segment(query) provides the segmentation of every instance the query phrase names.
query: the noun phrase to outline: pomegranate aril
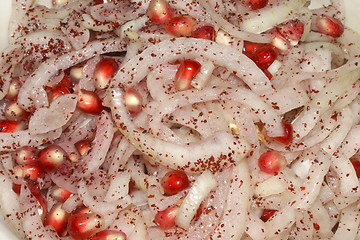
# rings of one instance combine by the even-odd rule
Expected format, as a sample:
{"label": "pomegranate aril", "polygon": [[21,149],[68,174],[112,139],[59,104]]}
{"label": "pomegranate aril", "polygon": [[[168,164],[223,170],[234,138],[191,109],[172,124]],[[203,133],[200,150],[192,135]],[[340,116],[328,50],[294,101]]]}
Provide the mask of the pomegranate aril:
{"label": "pomegranate aril", "polygon": [[271,139],[281,143],[285,145],[288,145],[292,143],[293,139],[293,129],[291,123],[285,122],[283,122],[282,125],[284,129],[285,135],[280,137],[268,137]]}
{"label": "pomegranate aril", "polygon": [[34,181],[38,180],[40,178],[44,177],[44,173],[43,171],[38,164],[34,163],[32,164],[22,165],[18,165],[14,167],[14,173],[17,177],[27,179]]}
{"label": "pomegranate aril", "polygon": [[53,226],[59,236],[62,237],[66,235],[66,228],[69,216],[69,214],[63,209],[62,208],[62,204],[58,203],[56,204],[55,204],[47,214],[44,222],[44,226],[49,225]]}
{"label": "pomegranate aril", "polygon": [[185,172],[183,171],[177,170],[173,170],[171,171],[166,173],[164,177],[163,177],[161,181],[161,185],[164,190],[164,194],[168,196],[174,195],[183,190],[189,187],[189,180]]}
{"label": "pomegranate aril", "polygon": [[140,112],[142,108],[142,104],[143,100],[141,94],[135,89],[130,87],[128,88],[127,88],[124,94],[124,98],[125,104],[128,110],[131,114],[136,114]]}
{"label": "pomegranate aril", "polygon": [[166,0],[151,0],[147,11],[147,15],[152,22],[152,23],[157,24],[164,24],[170,20],[174,16],[173,12],[170,7]]}
{"label": "pomegranate aril", "polygon": [[279,152],[275,150],[271,151],[269,151],[264,153],[259,157],[258,161],[258,165],[261,171],[273,175],[284,169],[286,165],[286,160],[284,156]]}
{"label": "pomegranate aril", "polygon": [[102,58],[96,66],[94,71],[95,83],[95,87],[98,89],[103,89],[107,88],[110,82],[110,81],[114,76],[118,70],[119,67],[117,62],[112,58]]}
{"label": "pomegranate aril", "polygon": [[71,93],[69,89],[64,85],[56,85],[56,86],[52,88],[48,94],[48,98],[50,103],[52,102],[59,97],[66,94],[70,94]]}
{"label": "pomegranate aril", "polygon": [[16,99],[20,89],[20,83],[18,78],[15,78],[11,81],[8,92],[5,97],[6,99],[10,100],[14,100]]}
{"label": "pomegranate aril", "polygon": [[103,108],[101,99],[99,97],[95,92],[89,91],[83,89],[79,91],[79,96],[77,106],[78,109],[86,113],[97,115],[98,115],[102,112]]}
{"label": "pomegranate aril", "polygon": [[344,31],[344,27],[340,20],[337,19],[326,15],[321,15],[317,17],[315,21],[316,21],[315,24],[319,32],[330,36],[334,38],[340,37],[343,33]]}
{"label": "pomegranate aril", "polygon": [[175,218],[177,214],[178,210],[178,207],[173,206],[175,207],[170,207],[164,210],[158,212],[155,216],[155,223],[160,229],[165,230],[169,229],[175,226]]}
{"label": "pomegranate aril", "polygon": [[13,132],[20,131],[25,129],[25,125],[24,122],[20,122],[8,120],[0,120],[0,132],[7,133]]}
{"label": "pomegranate aril", "polygon": [[5,109],[5,116],[8,120],[17,121],[21,121],[25,119],[29,116],[29,113],[27,112],[18,105],[16,101],[10,101],[6,104]]}
{"label": "pomegranate aril", "polygon": [[251,42],[247,41],[244,41],[243,53],[248,57],[251,59],[254,59],[256,55],[259,51],[259,50],[263,48],[264,44]]}
{"label": "pomegranate aril", "polygon": [[286,23],[285,25],[280,28],[280,33],[288,39],[290,40],[299,41],[303,35],[305,26],[304,23],[297,19],[293,20],[291,20]]}
{"label": "pomegranate aril", "polygon": [[31,192],[37,200],[37,202],[36,206],[38,210],[38,213],[42,220],[44,221],[47,213],[47,203],[37,187],[33,185],[28,183],[28,186]]}
{"label": "pomegranate aril", "polygon": [[354,159],[350,159],[351,162],[355,170],[357,177],[360,178],[360,161]]}
{"label": "pomegranate aril", "polygon": [[51,195],[54,199],[60,202],[64,202],[69,198],[74,195],[72,194],[74,193],[72,193],[67,190],[63,188],[57,187],[52,190]]}
{"label": "pomegranate aril", "polygon": [[63,79],[60,81],[58,85],[63,85],[67,87],[68,89],[72,89],[74,87],[74,83],[70,76],[68,75],[64,75]]}
{"label": "pomegranate aril", "polygon": [[100,232],[99,232],[92,237],[91,238],[90,240],[126,240],[127,238],[126,234],[124,232],[117,230],[104,230]]}
{"label": "pomegranate aril", "polygon": [[182,62],[181,63],[179,67],[175,76],[175,85],[176,89],[180,91],[185,90],[193,88],[192,87],[191,83],[194,77],[199,73],[201,68],[201,64],[198,62],[193,60],[187,59]]}
{"label": "pomegranate aril", "polygon": [[271,47],[265,47],[257,53],[255,57],[255,62],[259,68],[266,69],[276,60],[277,56],[277,54],[275,50]]}
{"label": "pomegranate aril", "polygon": [[78,214],[74,214],[70,216],[68,223],[67,229],[69,234],[72,238],[76,240],[80,240],[87,239],[99,232],[103,223],[102,224],[102,219],[97,215],[94,213],[82,213]]}
{"label": "pomegranate aril", "polygon": [[216,32],[215,31],[214,27],[210,25],[205,25],[195,29],[191,34],[191,37],[196,38],[205,39],[213,41],[215,41]]}
{"label": "pomegranate aril", "polygon": [[179,16],[171,18],[166,24],[165,22],[165,29],[167,33],[176,37],[184,37],[191,36],[192,30],[196,23],[191,17],[185,16]]}
{"label": "pomegranate aril", "polygon": [[15,161],[18,165],[24,165],[34,163],[36,162],[36,158],[35,149],[32,147],[28,146],[24,146],[15,150],[12,154],[12,156]]}
{"label": "pomegranate aril", "polygon": [[53,144],[52,144],[41,150],[38,154],[38,160],[43,169],[47,171],[52,171],[60,166],[65,163],[66,159],[66,153],[59,145]]}
{"label": "pomegranate aril", "polygon": [[75,143],[75,147],[82,157],[84,155],[90,150],[91,142],[87,140],[81,140]]}
{"label": "pomegranate aril", "polygon": [[112,2],[112,0],[95,0],[94,3],[95,1],[95,5],[107,3]]}
{"label": "pomegranate aril", "polygon": [[269,1],[267,0],[244,0],[246,5],[252,9],[253,10],[261,9],[262,8],[266,7]]}
{"label": "pomegranate aril", "polygon": [[265,222],[274,215],[274,213],[278,210],[264,209],[261,217],[259,218],[264,222]]}
{"label": "pomegranate aril", "polygon": [[92,212],[89,208],[84,206],[81,206],[77,208],[73,211],[73,214],[85,214],[92,213]]}
{"label": "pomegranate aril", "polygon": [[83,67],[72,67],[70,70],[70,77],[72,81],[77,83],[78,82],[79,82],[82,76]]}
{"label": "pomegranate aril", "polygon": [[271,44],[276,48],[284,52],[286,52],[289,48],[289,43],[287,39],[281,34],[279,29],[276,28],[273,32],[274,36],[273,40]]}

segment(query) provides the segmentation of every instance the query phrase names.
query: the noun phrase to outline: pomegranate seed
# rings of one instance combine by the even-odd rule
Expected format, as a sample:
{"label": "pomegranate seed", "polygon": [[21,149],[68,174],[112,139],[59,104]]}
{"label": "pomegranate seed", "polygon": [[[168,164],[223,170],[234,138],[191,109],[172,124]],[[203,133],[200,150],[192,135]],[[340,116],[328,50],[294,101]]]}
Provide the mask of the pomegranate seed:
{"label": "pomegranate seed", "polygon": [[35,181],[39,178],[40,178],[44,177],[44,173],[43,171],[38,164],[34,163],[32,164],[22,165],[18,165],[14,167],[14,173],[17,177],[27,179],[31,179],[29,180]]}
{"label": "pomegranate seed", "polygon": [[103,223],[99,216],[94,213],[80,213],[78,214],[74,214],[70,216],[68,223],[68,227],[67,227],[69,235],[74,239],[77,240],[87,239],[89,238],[98,232]]}
{"label": "pomegranate seed", "polygon": [[48,98],[50,103],[52,102],[59,97],[66,94],[70,94],[71,93],[69,89],[64,85],[57,85],[51,89],[48,95]]}
{"label": "pomegranate seed", "polygon": [[90,150],[91,142],[87,140],[81,140],[77,142],[76,141],[75,146],[76,148],[82,157],[84,155]]}
{"label": "pomegranate seed", "polygon": [[96,66],[94,71],[95,83],[95,87],[98,89],[104,89],[108,86],[110,81],[114,76],[118,70],[119,67],[117,62],[112,58],[103,58]]}
{"label": "pomegranate seed", "polygon": [[191,36],[192,30],[192,29],[196,23],[193,19],[187,16],[178,16],[172,18],[166,23],[165,24],[165,29],[167,33],[176,37],[182,37]]}
{"label": "pomegranate seed", "polygon": [[276,48],[284,52],[288,50],[289,48],[289,43],[285,37],[285,36],[281,34],[279,29],[278,28],[274,28],[276,29],[273,32],[274,36],[273,40],[271,44]]}
{"label": "pomegranate seed", "polygon": [[282,170],[286,165],[286,160],[284,156],[279,152],[275,150],[267,152],[266,152],[262,154],[258,160],[258,165],[261,171],[265,172],[266,173],[274,175],[276,173]]}
{"label": "pomegranate seed", "polygon": [[95,5],[107,3],[112,2],[112,0],[95,0]]}
{"label": "pomegranate seed", "polygon": [[174,16],[173,12],[170,7],[166,0],[151,0],[147,11],[147,15],[152,22],[152,23],[157,24],[163,24],[169,21]]}
{"label": "pomegranate seed", "polygon": [[68,2],[70,0],[53,0],[52,2],[53,6],[55,6],[63,4]]}
{"label": "pomegranate seed", "polygon": [[337,19],[326,15],[321,15],[316,18],[316,26],[319,32],[330,36],[334,38],[340,37],[343,33],[344,31],[344,27],[342,23]]}
{"label": "pomegranate seed", "polygon": [[160,229],[165,230],[169,229],[175,226],[175,218],[177,214],[178,210],[178,207],[170,207],[166,209],[159,212],[155,215],[155,223]]}
{"label": "pomegranate seed", "polygon": [[43,149],[38,153],[38,159],[41,166],[47,171],[52,171],[56,168],[65,163],[66,157],[66,152],[58,145],[52,144],[54,145],[50,145]]}
{"label": "pomegranate seed", "polygon": [[5,117],[9,120],[16,121],[20,121],[26,119],[29,115],[29,113],[27,112],[18,105],[16,101],[10,101],[6,104],[5,109]]}
{"label": "pomegranate seed", "polygon": [[354,159],[350,159],[351,162],[355,170],[357,177],[360,178],[360,161]]}
{"label": "pomegranate seed", "polygon": [[211,40],[211,41],[215,41],[215,37],[216,33],[214,27],[210,25],[205,25],[195,29],[191,34],[191,37],[195,38]]}
{"label": "pomegranate seed", "polygon": [[143,100],[142,97],[139,92],[135,89],[130,87],[131,88],[127,88],[126,92],[124,94],[124,98],[125,104],[128,110],[131,114],[136,114],[140,112],[142,108],[142,104]]}
{"label": "pomegranate seed", "polygon": [[79,206],[81,207],[76,208],[73,213],[74,214],[79,214],[92,213],[92,211],[88,208],[84,206]]}
{"label": "pomegranate seed", "polygon": [[169,196],[174,195],[183,190],[189,187],[189,180],[185,172],[184,171],[176,170],[172,170],[174,171],[167,172],[161,181],[161,186],[163,187],[165,195]]}
{"label": "pomegranate seed", "polygon": [[127,238],[126,234],[124,232],[117,230],[104,230],[100,232],[99,232],[92,237],[91,238],[90,240],[126,240]]}
{"label": "pomegranate seed", "polygon": [[255,10],[263,8],[268,4],[268,0],[245,0],[245,4],[253,10]]}
{"label": "pomegranate seed", "polygon": [[0,120],[0,132],[6,133],[20,131],[25,129],[25,125],[24,122],[19,122],[8,120]]}
{"label": "pomegranate seed", "polygon": [[251,59],[254,59],[255,57],[259,51],[259,50],[263,48],[264,44],[256,43],[245,41],[244,42],[243,53],[248,57]]}
{"label": "pomegranate seed", "polygon": [[77,108],[82,111],[86,113],[97,115],[99,115],[103,109],[102,102],[98,95],[95,92],[84,90],[83,89],[79,91],[79,97],[77,105]]}
{"label": "pomegranate seed", "polygon": [[20,194],[21,190],[21,184],[18,184],[12,183],[12,189],[18,196]]}
{"label": "pomegranate seed", "polygon": [[268,221],[268,219],[272,217],[277,210],[264,209],[261,217],[259,218],[264,222]]}
{"label": "pomegranate seed", "polygon": [[265,74],[269,80],[271,80],[273,76],[267,69],[262,69],[262,70]]}
{"label": "pomegranate seed", "polygon": [[269,47],[265,47],[257,53],[255,58],[255,62],[259,68],[266,69],[275,61],[277,57],[277,53],[275,51],[272,47],[268,46]]}
{"label": "pomegranate seed", "polygon": [[68,75],[64,75],[63,79],[60,81],[58,85],[63,85],[67,87],[68,89],[72,89],[74,87],[74,83],[70,76]]}
{"label": "pomegranate seed", "polygon": [[284,129],[285,135],[281,137],[268,137],[271,139],[279,142],[285,145],[289,145],[293,140],[293,129],[291,123],[283,122],[282,125]]}
{"label": "pomegranate seed", "polygon": [[70,78],[73,80],[71,81],[78,83],[82,76],[83,67],[72,67],[70,70]]}
{"label": "pomegranate seed", "polygon": [[14,100],[16,99],[20,89],[20,83],[18,78],[15,78],[11,81],[7,95],[4,97],[9,100]]}
{"label": "pomegranate seed", "polygon": [[192,87],[191,83],[194,77],[199,73],[201,68],[201,64],[198,62],[193,60],[187,59],[182,62],[181,63],[179,67],[175,76],[175,85],[176,89],[180,91],[185,90],[193,88]]}
{"label": "pomegranate seed", "polygon": [[74,195],[72,194],[74,193],[72,193],[67,190],[63,188],[57,187],[52,190],[51,195],[54,199],[60,202],[64,202],[69,198]]}
{"label": "pomegranate seed", "polygon": [[63,209],[62,208],[62,204],[60,203],[56,203],[47,214],[44,222],[44,226],[49,225],[53,226],[59,236],[61,237],[65,236],[67,232],[66,231],[67,222],[69,217],[69,214]]}
{"label": "pomegranate seed", "polygon": [[36,154],[34,153],[35,149],[29,146],[23,146],[23,147],[16,149],[12,154],[12,156],[15,161],[18,165],[24,165],[34,163],[36,162]]}
{"label": "pomegranate seed", "polygon": [[38,201],[37,203],[38,213],[43,221],[44,221],[47,214],[47,204],[43,196],[38,189],[33,186],[29,186],[28,184],[30,190],[34,196],[37,200]]}
{"label": "pomegranate seed", "polygon": [[304,23],[297,19],[293,20],[291,20],[287,22],[284,26],[280,28],[280,33],[288,39],[290,40],[299,41],[301,38],[304,32],[304,27],[305,27]]}

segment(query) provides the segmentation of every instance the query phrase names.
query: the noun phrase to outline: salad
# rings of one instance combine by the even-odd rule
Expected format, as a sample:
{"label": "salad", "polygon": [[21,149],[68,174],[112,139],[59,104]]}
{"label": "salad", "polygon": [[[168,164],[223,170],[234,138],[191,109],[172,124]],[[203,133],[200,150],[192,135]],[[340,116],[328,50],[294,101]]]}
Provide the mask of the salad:
{"label": "salad", "polygon": [[303,0],[67,0],[13,0],[9,31],[9,46],[1,53],[0,84],[0,209],[7,223],[20,239],[106,240],[219,239],[253,240],[294,239],[360,239],[360,187],[359,183],[360,171],[360,35],[345,26],[344,3],[337,0],[315,9],[309,7],[310,1]]}

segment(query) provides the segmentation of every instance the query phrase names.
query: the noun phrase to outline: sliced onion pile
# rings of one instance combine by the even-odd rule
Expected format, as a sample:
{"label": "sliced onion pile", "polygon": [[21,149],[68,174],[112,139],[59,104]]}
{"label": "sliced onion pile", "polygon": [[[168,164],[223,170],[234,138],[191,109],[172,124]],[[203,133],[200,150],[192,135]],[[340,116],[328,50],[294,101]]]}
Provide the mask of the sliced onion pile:
{"label": "sliced onion pile", "polygon": [[213,239],[259,240],[286,239],[360,239],[360,209],[360,96],[360,36],[344,26],[343,5],[341,1],[316,9],[310,9],[308,0],[223,0],[178,1],[156,0],[61,0],[51,1],[13,0],[13,13],[9,27],[11,44],[3,51],[0,60],[0,186],[4,194],[0,195],[0,208],[9,227],[22,239],[96,240],[113,239],[190,239],[194,240]]}

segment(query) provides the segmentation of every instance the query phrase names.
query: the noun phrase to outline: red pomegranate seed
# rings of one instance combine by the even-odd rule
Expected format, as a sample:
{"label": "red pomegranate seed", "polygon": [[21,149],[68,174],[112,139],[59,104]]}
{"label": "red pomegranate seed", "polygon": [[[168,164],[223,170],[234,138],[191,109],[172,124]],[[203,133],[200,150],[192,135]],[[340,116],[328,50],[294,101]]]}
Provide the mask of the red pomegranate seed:
{"label": "red pomegranate seed", "polygon": [[17,177],[27,179],[31,179],[29,180],[35,181],[40,178],[44,177],[44,173],[43,171],[38,164],[34,163],[32,164],[22,165],[18,165],[14,167],[14,173]]}
{"label": "red pomegranate seed", "polygon": [[126,240],[127,238],[126,234],[124,232],[117,230],[104,230],[100,232],[99,232],[92,237],[91,238],[90,240]]}
{"label": "red pomegranate seed", "polygon": [[104,89],[108,87],[110,81],[114,76],[117,72],[119,67],[117,62],[112,58],[103,58],[96,66],[94,71],[95,83],[95,87],[98,89]]}
{"label": "red pomegranate seed", "polygon": [[253,59],[259,51],[259,50],[263,48],[264,44],[251,42],[247,41],[244,41],[243,53],[250,58]]}
{"label": "red pomegranate seed", "polygon": [[177,170],[173,170],[171,171],[166,173],[164,177],[162,178],[161,182],[161,186],[163,187],[165,195],[169,196],[174,195],[183,190],[189,187],[189,180],[185,172],[183,171]]}
{"label": "red pomegranate seed", "polygon": [[70,77],[73,82],[78,83],[82,76],[83,67],[72,67],[70,70],[69,75],[70,73]]}
{"label": "red pomegranate seed", "polygon": [[291,20],[287,22],[284,26],[280,28],[280,33],[288,39],[291,40],[299,41],[301,38],[304,32],[304,27],[305,27],[304,23],[297,19],[293,20]]}
{"label": "red pomegranate seed", "polygon": [[195,38],[211,40],[211,41],[215,41],[215,37],[216,33],[214,27],[210,25],[205,25],[195,29],[191,34],[191,37]]}
{"label": "red pomegranate seed", "polygon": [[54,199],[60,202],[64,202],[69,198],[74,195],[72,194],[74,193],[72,193],[67,190],[63,188],[57,187],[52,190],[51,195]]}
{"label": "red pomegranate seed", "polygon": [[47,214],[44,222],[44,226],[49,225],[53,226],[59,236],[62,237],[66,235],[66,228],[69,216],[69,214],[63,209],[62,208],[62,204],[60,203],[56,203]]}
{"label": "red pomegranate seed", "polygon": [[82,157],[84,155],[90,150],[91,142],[87,140],[81,140],[77,142],[76,141],[75,146],[76,148]]}
{"label": "red pomegranate seed", "polygon": [[178,210],[178,207],[170,207],[166,209],[159,212],[155,215],[155,223],[160,229],[165,230],[169,229],[175,226],[175,218],[177,214]]}
{"label": "red pomegranate seed", "polygon": [[5,116],[8,120],[17,121],[21,121],[25,119],[29,116],[29,113],[27,112],[18,105],[16,101],[10,101],[6,104],[5,109]]}
{"label": "red pomegranate seed", "polygon": [[64,163],[65,163],[66,157],[66,153],[59,145],[53,144],[52,144],[41,150],[38,154],[38,160],[41,166],[47,171],[52,171]]}
{"label": "red pomegranate seed", "polygon": [[174,16],[173,12],[170,7],[166,0],[151,0],[147,11],[147,15],[152,22],[152,23],[157,24],[164,24],[170,20]]}
{"label": "red pomegranate seed", "polygon": [[99,97],[95,92],[84,90],[83,89],[79,91],[79,97],[77,105],[77,108],[82,111],[86,113],[97,115],[98,115],[102,112],[103,108],[101,99]]}
{"label": "red pomegranate seed", "polygon": [[172,18],[166,23],[165,24],[165,29],[167,33],[176,37],[184,37],[191,36],[192,30],[194,26],[196,23],[191,17],[185,16],[178,16]]}
{"label": "red pomegranate seed", "polygon": [[266,173],[274,175],[276,173],[282,170],[286,165],[286,160],[284,156],[279,152],[275,150],[267,152],[266,152],[262,154],[258,160],[258,165],[261,171],[265,172]]}
{"label": "red pomegranate seed", "polygon": [[15,78],[11,81],[7,95],[4,97],[9,100],[14,100],[16,99],[20,89],[20,83],[18,78]]}
{"label": "red pomegranate seed", "polygon": [[319,32],[330,36],[334,38],[340,37],[342,35],[344,31],[344,27],[342,23],[337,19],[326,15],[321,15],[316,18],[316,26]]}
{"label": "red pomegranate seed", "polygon": [[193,88],[192,87],[191,83],[194,77],[199,73],[201,68],[201,64],[198,62],[193,60],[187,59],[182,62],[181,63],[179,67],[175,76],[175,85],[176,89],[180,91],[185,90]]}
{"label": "red pomegranate seed", "polygon": [[37,205],[38,211],[38,213],[43,221],[44,221],[47,214],[47,203],[44,198],[43,196],[37,188],[37,187],[32,186],[28,184],[28,186],[30,190],[34,196],[37,200],[38,201],[36,205]]}
{"label": "red pomegranate seed", "polygon": [[289,48],[289,43],[288,41],[283,34],[281,34],[279,29],[277,28],[276,28],[271,32],[275,35],[274,36],[273,40],[271,44],[276,48],[284,52],[288,50]]}
{"label": "red pomegranate seed", "polygon": [[245,4],[253,10],[261,9],[262,8],[266,7],[269,1],[267,0],[245,0]]}
{"label": "red pomegranate seed", "polygon": [[50,103],[52,102],[59,97],[66,94],[70,94],[71,93],[69,89],[64,85],[55,85],[50,91],[48,95],[48,98]]}
{"label": "red pomegranate seed", "polygon": [[15,161],[18,165],[24,165],[34,163],[36,162],[36,154],[34,153],[35,149],[29,146],[25,146],[15,150],[12,154],[12,156]]}
{"label": "red pomegranate seed", "polygon": [[264,222],[268,221],[268,219],[272,217],[277,210],[264,209],[261,217],[259,218]]}
{"label": "red pomegranate seed", "polygon": [[279,142],[285,145],[289,145],[293,140],[293,129],[291,123],[283,122],[282,125],[284,129],[285,133],[285,135],[281,137],[268,137],[271,139]]}
{"label": "red pomegranate seed", "polygon": [[85,214],[92,213],[92,212],[89,208],[84,206],[81,206],[77,208],[73,211],[73,214]]}
{"label": "red pomegranate seed", "polygon": [[20,131],[25,129],[25,125],[24,122],[19,122],[8,120],[0,120],[0,132],[7,133],[13,132]]}
{"label": "red pomegranate seed", "polygon": [[142,104],[143,100],[141,94],[135,89],[130,87],[128,88],[127,88],[124,94],[124,98],[125,104],[128,110],[131,114],[136,114],[140,112],[142,108]]}
{"label": "red pomegranate seed", "polygon": [[256,55],[254,60],[258,67],[263,69],[267,69],[276,59],[277,58],[277,54],[275,50],[272,47],[268,46],[267,47],[263,47]]}
{"label": "red pomegranate seed", "polygon": [[350,159],[351,162],[355,170],[357,177],[360,178],[360,161],[354,159]]}
{"label": "red pomegranate seed", "polygon": [[88,239],[89,238],[98,232],[99,232],[102,225],[102,221],[100,217],[94,213],[82,213],[78,214],[75,214],[71,215],[69,219],[67,228],[69,234],[73,239],[78,240]]}
{"label": "red pomegranate seed", "polygon": [[63,85],[67,87],[68,89],[72,89],[74,87],[74,83],[70,76],[68,75],[64,75],[63,79],[60,81],[58,85]]}
{"label": "red pomegranate seed", "polygon": [[112,0],[95,0],[94,3],[95,1],[95,5],[107,3],[112,2]]}

